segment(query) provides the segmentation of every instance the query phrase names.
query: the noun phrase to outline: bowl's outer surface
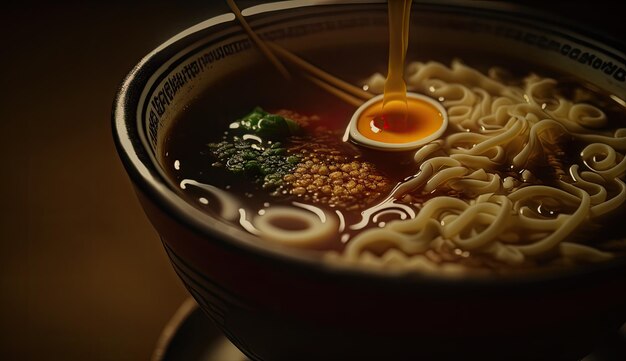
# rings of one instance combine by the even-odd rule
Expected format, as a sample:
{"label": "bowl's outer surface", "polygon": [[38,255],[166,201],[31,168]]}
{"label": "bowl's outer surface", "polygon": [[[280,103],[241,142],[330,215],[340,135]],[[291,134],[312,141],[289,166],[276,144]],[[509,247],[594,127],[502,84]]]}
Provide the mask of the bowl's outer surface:
{"label": "bowl's outer surface", "polygon": [[622,272],[611,270],[551,282],[492,284],[417,281],[407,284],[347,277],[328,272],[317,272],[245,254],[231,247],[224,247],[174,219],[142,192],[138,191],[142,205],[161,236],[165,248],[178,275],[203,309],[234,343],[253,360],[292,360],[296,354],[299,360],[343,360],[355,358],[359,360],[410,359],[417,353],[429,360],[457,360],[461,357],[501,360],[504,354],[508,360],[572,360],[587,354],[603,331],[617,329],[626,317],[626,284]]}
{"label": "bowl's outer surface", "polygon": [[[159,233],[174,267],[190,292],[226,335],[253,360],[277,360],[416,359],[470,359],[478,355],[482,359],[544,359],[548,360],[573,359],[588,352],[602,332],[616,327],[626,320],[626,282],[624,262],[616,263],[560,275],[508,280],[445,280],[417,276],[401,277],[334,268],[278,250],[260,248],[250,236],[204,214],[181,199],[164,178],[154,155],[168,121],[184,104],[184,100],[200,91],[216,77],[224,76],[259,57],[231,17],[226,15],[195,27],[168,42],[145,58],[131,73],[122,86],[114,110],[114,132],[118,149],[146,213]],[[440,35],[455,36],[462,43],[478,36],[497,49],[516,55],[535,52],[534,60],[554,64],[624,98],[624,62],[622,54],[593,40],[547,26],[543,27],[509,12],[429,5],[413,9],[433,12],[424,26],[442,28]],[[324,32],[345,31],[371,32],[371,38],[379,37],[385,10],[384,4],[315,6],[258,14],[251,17],[262,34],[293,49],[310,44]],[[307,26],[281,28],[283,22],[304,21]]]}

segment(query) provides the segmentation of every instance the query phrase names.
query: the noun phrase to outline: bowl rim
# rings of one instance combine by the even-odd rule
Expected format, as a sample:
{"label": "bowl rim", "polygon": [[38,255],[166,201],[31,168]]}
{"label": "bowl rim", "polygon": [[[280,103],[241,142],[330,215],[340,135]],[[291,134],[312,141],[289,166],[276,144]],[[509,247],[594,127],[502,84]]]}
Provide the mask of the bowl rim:
{"label": "bowl rim", "polygon": [[[193,37],[208,29],[235,22],[235,16],[231,13],[225,13],[206,20],[187,28],[167,40],[143,57],[125,77],[114,98],[112,113],[112,132],[117,152],[133,184],[144,193],[163,211],[178,222],[204,238],[208,242],[215,242],[221,247],[244,254],[257,260],[267,261],[306,273],[348,280],[352,283],[364,283],[371,286],[393,287],[432,286],[438,287],[452,285],[466,289],[484,288],[491,289],[518,289],[522,286],[531,287],[542,287],[569,284],[587,279],[594,280],[596,276],[622,271],[626,266],[626,257],[619,257],[614,260],[553,272],[531,272],[520,275],[501,275],[449,277],[444,275],[413,272],[397,273],[393,271],[349,265],[339,265],[321,260],[317,257],[294,250],[255,242],[256,237],[241,230],[225,227],[225,223],[207,215],[191,205],[170,188],[168,183],[154,167],[140,138],[132,136],[134,127],[137,123],[134,102],[140,98],[145,82],[167,58],[167,52],[178,43]],[[547,18],[544,13],[518,5],[480,2],[470,4],[460,1],[416,1],[415,4],[433,7],[453,7],[457,10],[470,11],[470,16],[476,16],[471,12],[478,11],[509,15],[525,15],[523,23],[539,23],[543,26],[579,35],[584,39],[592,39],[606,45],[616,44],[623,46],[620,41],[580,27],[580,25]],[[272,12],[311,6],[358,4],[383,4],[385,0],[338,0],[334,1],[314,0],[287,1],[257,5],[241,11],[246,16],[260,15]],[[590,35],[581,35],[581,30]]]}

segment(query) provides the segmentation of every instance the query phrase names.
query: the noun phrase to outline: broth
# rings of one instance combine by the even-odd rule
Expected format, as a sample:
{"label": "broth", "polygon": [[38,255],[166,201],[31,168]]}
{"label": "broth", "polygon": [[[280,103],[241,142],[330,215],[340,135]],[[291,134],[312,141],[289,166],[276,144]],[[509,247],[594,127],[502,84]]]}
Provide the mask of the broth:
{"label": "broth", "polygon": [[[577,216],[580,205],[573,196],[562,202],[547,188],[560,189],[562,182],[571,183],[585,171],[586,161],[581,161],[580,153],[596,140],[588,141],[552,125],[541,131],[537,145],[523,164],[504,163],[482,168],[474,162],[492,163],[500,157],[486,145],[482,157],[470,154],[486,136],[513,129],[514,121],[502,128],[487,122],[478,131],[461,121],[441,137],[443,143],[433,142],[416,151],[391,153],[367,149],[341,140],[354,108],[302,79],[296,79],[291,83],[280,79],[272,69],[257,67],[248,69],[220,84],[216,84],[191,103],[169,130],[160,157],[167,174],[176,185],[188,180],[213,186],[235,197],[239,214],[224,214],[219,196],[201,187],[189,186],[180,189],[183,197],[203,211],[260,236],[259,242],[274,242],[254,225],[255,219],[269,215],[276,209],[291,209],[304,215],[289,220],[280,212],[263,224],[281,231],[273,238],[286,245],[308,249],[327,260],[392,269],[450,273],[474,271],[492,273],[597,262],[623,254],[626,249],[626,228],[613,226],[626,215],[623,199],[614,209],[596,217],[586,216],[580,225],[566,223]],[[608,96],[567,77],[542,69],[530,69],[506,59],[497,59],[498,63],[507,65],[507,71],[493,70],[494,63],[486,64],[468,56],[462,69],[493,73],[494,84],[487,82],[485,88],[494,87],[519,87],[530,74],[541,74],[539,82],[549,77],[558,80],[556,85],[529,87],[549,94],[531,94],[532,99],[546,99],[539,107],[546,112],[560,105],[550,103],[555,97],[574,104],[583,102],[603,111],[608,119],[607,125],[597,128],[590,127],[589,131],[609,138],[617,129],[626,127],[626,111]],[[245,133],[231,125],[256,108],[295,120],[305,131],[278,139],[239,139],[252,158],[261,154],[269,160],[273,149],[278,149],[281,171],[269,182],[265,173],[234,172],[215,154],[227,143],[232,143],[235,135]],[[307,54],[322,67],[352,83],[362,85],[374,72],[386,69],[383,56],[366,56],[364,49],[342,49],[360,62],[347,64],[335,64],[336,51]],[[503,212],[494,210],[509,203],[507,196],[529,186],[544,186],[545,197],[512,196],[520,218],[509,222],[496,237],[499,245],[470,243],[491,231]],[[437,94],[448,88],[441,81],[411,82],[412,77],[444,65],[435,63],[417,65],[409,64],[408,87],[440,100],[454,120],[461,108],[452,98]],[[555,234],[546,224],[563,220],[561,228],[574,227],[561,241],[539,251],[532,247]],[[405,221],[418,218],[444,197],[452,206],[448,209],[438,209],[414,231]],[[620,195],[620,180],[601,180],[609,200]],[[461,172],[463,167],[470,170],[428,189],[443,171]],[[588,161],[600,162],[610,156],[602,148]],[[496,192],[481,192],[478,183],[487,187],[497,177]],[[377,235],[393,223],[396,229],[407,228],[392,235]],[[435,158],[442,158],[428,180],[424,176]],[[460,231],[449,236],[445,227],[455,222]],[[599,198],[593,184],[582,187],[595,199]],[[540,228],[525,235],[523,221]],[[454,64],[452,59],[433,54],[442,64]],[[521,123],[532,125],[541,121],[528,116]],[[623,163],[623,150],[618,150],[614,164]],[[468,135],[475,135],[474,145],[461,140]],[[477,80],[469,75],[466,86],[469,90]],[[585,175],[587,182],[600,181],[598,176]],[[474,215],[462,213],[467,207],[478,209]],[[580,168],[580,174],[572,177],[571,166]],[[445,65],[451,75],[456,65]],[[518,138],[505,147],[515,148]],[[510,156],[511,149],[505,149],[502,157]],[[370,48],[367,53],[385,55]],[[369,88],[375,90],[376,84],[370,80]],[[511,98],[529,96],[514,93]],[[454,86],[447,93],[454,97]],[[615,178],[625,179],[622,171]],[[519,143],[519,150],[529,144]]]}

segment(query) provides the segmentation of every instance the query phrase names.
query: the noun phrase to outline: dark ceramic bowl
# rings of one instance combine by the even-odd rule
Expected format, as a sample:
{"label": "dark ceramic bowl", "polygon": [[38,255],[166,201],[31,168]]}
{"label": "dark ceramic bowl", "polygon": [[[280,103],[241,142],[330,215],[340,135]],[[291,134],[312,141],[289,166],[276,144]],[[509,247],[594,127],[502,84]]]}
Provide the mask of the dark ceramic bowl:
{"label": "dark ceramic bowl", "polygon": [[[511,278],[471,278],[451,279],[420,275],[393,275],[378,272],[337,267],[322,263],[307,253],[263,245],[250,234],[210,216],[184,200],[166,178],[158,156],[165,132],[193,97],[218,82],[266,60],[249,41],[232,14],[225,14],[200,23],[175,36],[145,57],[124,80],[114,104],[113,131],[117,149],[148,217],[158,232],[174,268],[194,298],[234,344],[253,360],[574,360],[590,351],[599,338],[626,321],[626,267],[623,260],[563,272]],[[459,56],[486,58],[494,54],[572,75],[626,100],[625,63],[621,47],[520,9],[493,5],[459,5],[455,3],[417,3],[413,5],[411,46],[426,52],[432,47],[452,51]],[[296,2],[262,5],[245,12],[250,24],[263,36],[296,53],[310,54],[348,44],[385,44],[387,40],[386,3]],[[313,61],[332,67],[332,59],[317,59],[311,55]]]}

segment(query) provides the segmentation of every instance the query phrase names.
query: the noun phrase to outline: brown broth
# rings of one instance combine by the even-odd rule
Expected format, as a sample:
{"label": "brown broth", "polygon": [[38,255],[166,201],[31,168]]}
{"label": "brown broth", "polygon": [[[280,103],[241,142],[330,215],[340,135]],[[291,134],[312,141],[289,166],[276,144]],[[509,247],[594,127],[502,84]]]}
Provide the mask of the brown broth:
{"label": "brown broth", "polygon": [[[228,136],[228,124],[250,112],[254,107],[259,106],[271,113],[281,109],[292,110],[304,115],[317,115],[320,119],[319,125],[328,128],[339,140],[355,109],[301,78],[291,83],[282,80],[273,69],[265,67],[257,67],[240,71],[237,76],[215,85],[200,97],[194,100],[175,122],[166,136],[161,158],[168,176],[177,184],[184,179],[191,179],[227,190],[244,200],[250,209],[261,210],[270,206],[281,205],[292,206],[292,202],[302,202],[298,196],[287,194],[272,195],[257,184],[244,177],[232,174],[223,168],[212,167],[215,160],[206,145],[211,142],[218,142]],[[413,161],[413,153],[386,153],[345,144],[345,153],[356,154],[356,159],[374,164],[379,172],[389,179],[390,185],[394,186],[417,172],[418,167]],[[624,219],[626,207],[622,206],[618,211],[606,217],[602,224],[583,228],[574,235],[575,240],[584,243],[593,243],[595,248],[615,250],[611,242],[597,243],[601,240],[626,240],[626,227],[614,227],[616,220]],[[321,67],[355,84],[377,71],[385,70],[385,57],[373,57],[360,63],[358,67],[338,64],[332,61],[338,54],[319,53],[315,54]],[[588,102],[598,106],[605,111],[611,122],[611,128],[626,127],[626,111],[607,96],[593,92]],[[212,215],[217,215],[213,199],[196,189],[190,188],[180,192],[190,203]],[[554,165],[546,161],[538,161],[531,167],[540,184],[553,185],[556,180]],[[566,170],[572,163],[572,158],[581,152],[582,145],[570,139],[566,139],[557,145],[566,155],[559,160]],[[362,230],[348,230],[337,234],[334,240],[325,249],[340,250],[349,239]],[[574,94],[572,88],[589,89],[570,78],[565,78],[558,90],[570,98]],[[357,223],[361,218],[362,209],[352,210],[341,209],[347,225]],[[374,222],[370,222],[365,228],[376,227],[399,217],[399,212],[394,211],[380,216]],[[484,71],[489,65],[467,61],[468,65]],[[314,205],[332,213],[339,209],[321,204]],[[529,74],[523,67],[513,68],[514,73]],[[555,77],[553,73],[542,70],[541,75]],[[419,211],[416,206],[406,205],[415,213]],[[449,59],[435,57],[448,65]],[[349,53],[360,60],[369,58]],[[501,175],[505,176],[510,170],[502,169]],[[298,230],[302,225],[294,224],[293,229]],[[384,199],[387,194],[382,194],[376,201]],[[430,197],[441,195],[437,190]],[[453,194],[462,198],[463,194]]]}

